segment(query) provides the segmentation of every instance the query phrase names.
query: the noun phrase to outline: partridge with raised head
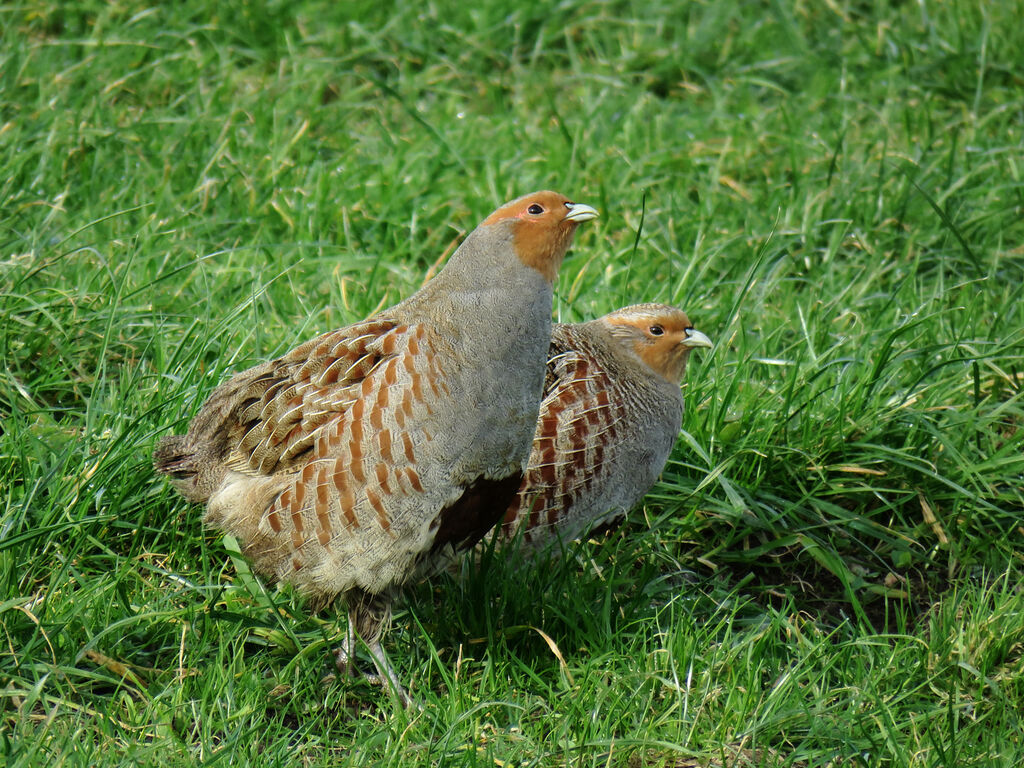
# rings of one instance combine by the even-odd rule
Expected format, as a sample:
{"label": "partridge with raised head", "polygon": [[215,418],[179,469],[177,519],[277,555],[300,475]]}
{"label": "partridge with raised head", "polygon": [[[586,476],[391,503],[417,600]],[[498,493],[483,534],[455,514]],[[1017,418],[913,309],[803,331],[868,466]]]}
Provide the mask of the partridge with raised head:
{"label": "partridge with raised head", "polygon": [[215,389],[183,435],[165,437],[155,451],[154,464],[189,501],[206,504],[205,523],[235,536],[258,573],[294,585],[319,608],[341,596],[349,610],[349,631],[337,658],[339,667],[350,672],[357,635],[365,643],[380,676],[406,704],[410,702],[380,647],[381,634],[389,619],[392,594],[409,579],[457,551],[473,546],[501,517],[520,485],[537,418],[551,328],[552,284],[578,224],[598,216],[594,209],[553,192],[536,192],[501,206],[467,237],[438,275],[412,296],[362,322],[321,335],[277,359],[239,373]]}
{"label": "partridge with raised head", "polygon": [[593,528],[620,519],[644,496],[659,476],[680,431],[684,402],[680,388],[690,353],[696,348],[713,346],[708,336],[694,329],[684,311],[663,304],[641,304],[625,307],[588,323],[556,325],[553,330],[543,397],[527,470],[515,499],[506,512],[499,536],[506,540],[521,531],[524,551],[532,554],[560,540],[569,542]]}

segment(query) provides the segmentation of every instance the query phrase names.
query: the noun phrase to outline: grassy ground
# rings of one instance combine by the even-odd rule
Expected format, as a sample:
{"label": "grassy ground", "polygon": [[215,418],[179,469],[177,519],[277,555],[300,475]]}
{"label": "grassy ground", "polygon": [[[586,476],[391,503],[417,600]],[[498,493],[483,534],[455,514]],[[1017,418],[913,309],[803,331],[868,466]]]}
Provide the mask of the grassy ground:
{"label": "grassy ground", "polygon": [[[1024,762],[1024,561],[1024,185],[1021,3],[567,1],[559,4],[319,2],[23,3],[0,4],[0,759],[9,766],[186,765],[962,766],[1017,766]],[[589,318],[629,302],[653,300],[679,304],[719,346],[691,364],[684,431],[662,480],[625,528],[581,544],[561,562],[524,570],[514,557],[494,557],[411,591],[397,613],[388,649],[425,711],[408,715],[371,687],[324,680],[338,624],[308,614],[290,592],[267,592],[149,468],[155,438],[182,425],[222,377],[411,293],[455,242],[500,202],[537,187],[553,187],[602,210],[601,222],[584,230],[561,275],[555,312],[563,319]]]}

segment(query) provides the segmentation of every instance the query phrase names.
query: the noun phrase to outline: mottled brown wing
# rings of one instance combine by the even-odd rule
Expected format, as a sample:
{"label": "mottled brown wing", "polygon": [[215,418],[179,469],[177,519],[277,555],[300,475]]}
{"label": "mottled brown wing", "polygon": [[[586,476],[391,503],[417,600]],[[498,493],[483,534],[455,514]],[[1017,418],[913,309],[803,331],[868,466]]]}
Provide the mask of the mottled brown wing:
{"label": "mottled brown wing", "polygon": [[371,373],[394,355],[398,341],[407,329],[393,320],[375,319],[324,334],[298,347],[267,366],[238,393],[234,430],[238,439],[226,460],[231,468],[244,473],[264,475],[297,467],[303,464],[322,427],[345,413],[360,396],[361,388]]}
{"label": "mottled brown wing", "polygon": [[[357,586],[374,593],[403,580],[410,560],[428,544],[426,529],[443,502],[456,491],[437,479],[426,489],[420,473],[434,470],[433,416],[451,400],[451,391],[431,334],[423,324],[406,326],[379,320],[374,326],[375,332],[328,334],[290,353],[268,372],[259,397],[253,396],[240,413],[251,420],[234,457],[258,495],[246,495],[245,482],[230,479],[212,500],[205,520],[238,536],[258,572],[294,583],[309,594],[327,597]],[[266,467],[287,468],[266,477]]]}
{"label": "mottled brown wing", "polygon": [[615,439],[614,405],[610,396],[610,381],[605,371],[583,352],[574,349],[562,350],[548,361],[548,377],[528,466],[517,497],[506,513],[503,524],[503,534],[512,535],[523,525],[528,530],[558,523],[559,518],[566,514],[580,494],[600,479],[606,445]]}

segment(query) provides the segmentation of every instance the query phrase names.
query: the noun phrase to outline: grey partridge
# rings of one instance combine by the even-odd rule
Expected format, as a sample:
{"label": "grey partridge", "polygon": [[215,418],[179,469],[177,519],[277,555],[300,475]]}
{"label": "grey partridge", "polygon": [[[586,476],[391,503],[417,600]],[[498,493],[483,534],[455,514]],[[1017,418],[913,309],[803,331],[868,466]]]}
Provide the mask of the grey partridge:
{"label": "grey partridge", "polygon": [[338,667],[352,674],[356,637],[363,640],[382,680],[407,705],[411,703],[381,648],[381,635],[389,620],[392,595],[407,581],[475,543],[502,518],[521,481],[537,418],[551,328],[552,284],[578,224],[598,216],[594,209],[552,191],[529,194],[499,208],[470,233],[442,270],[414,295],[362,322],[320,335],[274,360],[241,372],[216,388],[182,435],[164,437],[154,453],[154,464],[189,501],[206,504],[205,523],[235,536],[258,573],[295,586],[318,609],[340,597],[349,609],[349,631],[337,657]]}
{"label": "grey partridge", "polygon": [[680,430],[684,404],[680,388],[690,353],[698,347],[712,348],[709,337],[693,328],[685,312],[663,304],[640,304],[623,308],[588,323],[556,325],[553,330],[542,402],[528,467],[516,497],[507,510],[499,534],[505,540],[521,531],[523,550],[530,555],[560,540],[569,542],[593,528],[621,519],[647,492],[661,472]]}

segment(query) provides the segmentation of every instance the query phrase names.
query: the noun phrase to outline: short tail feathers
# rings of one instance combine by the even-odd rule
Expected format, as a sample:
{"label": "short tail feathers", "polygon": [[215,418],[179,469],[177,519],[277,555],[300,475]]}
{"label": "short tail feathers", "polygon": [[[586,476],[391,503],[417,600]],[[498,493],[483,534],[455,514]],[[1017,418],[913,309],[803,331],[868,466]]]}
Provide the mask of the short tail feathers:
{"label": "short tail feathers", "polygon": [[172,435],[161,438],[153,455],[153,466],[156,471],[168,475],[171,483],[185,498],[192,502],[203,503],[208,499],[209,491],[204,495],[197,486],[197,480],[200,470],[195,452],[191,448],[187,435]]}
{"label": "short tail feathers", "polygon": [[153,464],[156,471],[174,476],[186,476],[195,472],[191,464],[194,455],[188,448],[187,435],[171,435],[161,438],[153,455]]}
{"label": "short tail feathers", "polygon": [[243,431],[238,421],[238,414],[243,398],[258,399],[270,384],[264,375],[270,363],[237,374],[217,387],[189,424],[188,434],[166,436],[161,439],[154,452],[153,460],[155,471],[169,476],[172,485],[190,502],[205,504],[223,481],[227,470],[226,462],[232,446],[236,444]]}
{"label": "short tail feathers", "polygon": [[210,455],[208,450],[197,449],[188,435],[171,435],[161,439],[153,454],[153,464],[156,471],[168,476],[171,483],[180,494],[190,502],[205,504],[223,479],[226,468],[221,461]]}

